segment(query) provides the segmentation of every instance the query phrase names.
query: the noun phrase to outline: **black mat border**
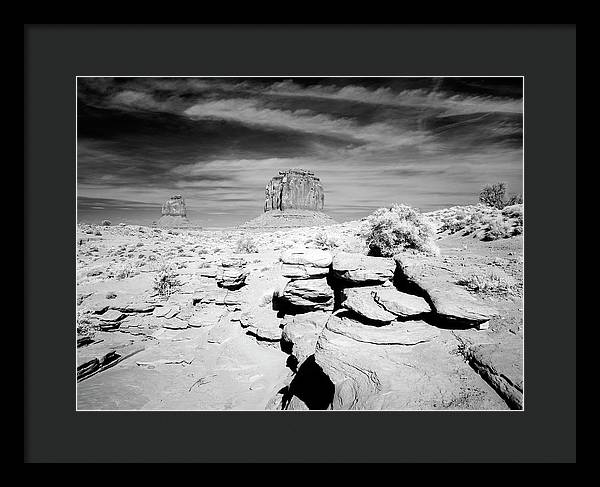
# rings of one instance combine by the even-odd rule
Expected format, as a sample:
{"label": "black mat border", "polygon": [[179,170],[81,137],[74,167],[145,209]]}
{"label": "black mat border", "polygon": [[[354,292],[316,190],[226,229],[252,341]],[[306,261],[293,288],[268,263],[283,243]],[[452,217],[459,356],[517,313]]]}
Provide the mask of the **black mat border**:
{"label": "black mat border", "polygon": [[[486,461],[558,462],[575,460],[576,416],[575,156],[576,36],[575,26],[424,26],[170,26],[28,25],[24,27],[25,208],[24,453],[25,461],[275,462],[279,461],[428,462]],[[220,413],[74,412],[73,355],[75,179],[75,75],[467,75],[525,75],[526,315],[526,411],[513,413],[392,412],[380,413],[280,413],[242,412]],[[555,245],[560,245],[560,263],[556,262]]]}

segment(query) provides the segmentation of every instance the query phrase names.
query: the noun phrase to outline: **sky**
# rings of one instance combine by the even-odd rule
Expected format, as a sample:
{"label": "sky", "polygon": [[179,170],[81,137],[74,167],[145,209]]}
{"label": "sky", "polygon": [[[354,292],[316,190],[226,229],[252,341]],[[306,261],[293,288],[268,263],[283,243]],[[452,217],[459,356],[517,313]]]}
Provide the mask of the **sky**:
{"label": "sky", "polygon": [[77,221],[91,223],[103,221],[150,224],[160,218],[162,204],[174,193],[184,196],[190,221],[204,227],[227,227],[242,223],[263,213],[265,186],[281,170],[298,167],[312,171],[321,179],[325,194],[325,212],[340,222],[363,218],[378,208],[401,202],[426,211],[457,205],[476,203],[482,186],[501,181],[507,183],[508,193],[523,193],[523,92],[520,78],[139,78],[78,77],[77,108]]}

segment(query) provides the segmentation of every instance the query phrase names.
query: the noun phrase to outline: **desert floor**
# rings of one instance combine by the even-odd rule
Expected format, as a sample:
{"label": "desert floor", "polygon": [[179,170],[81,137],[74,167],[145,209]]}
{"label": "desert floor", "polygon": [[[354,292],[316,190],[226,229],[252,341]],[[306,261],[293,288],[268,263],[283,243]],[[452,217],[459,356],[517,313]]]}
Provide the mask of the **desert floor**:
{"label": "desert floor", "polygon": [[[78,410],[301,410],[320,407],[320,389],[330,387],[343,388],[340,380],[324,378],[308,358],[302,380],[291,356],[292,345],[280,337],[285,316],[272,307],[272,295],[279,293],[288,281],[281,276],[281,253],[292,248],[327,248],[333,256],[338,252],[365,253],[364,242],[359,233],[361,221],[333,225],[280,230],[240,229],[209,231],[198,229],[170,229],[123,225],[105,226],[78,224],[76,239],[76,299],[77,333],[73,333],[78,372],[73,371]],[[453,284],[465,276],[493,273],[509,284],[506,292],[486,294],[465,290],[477,301],[498,311],[485,326],[438,326],[431,338],[413,344],[352,341],[343,367],[371,362],[368,380],[353,379],[350,403],[341,391],[333,409],[501,410],[522,408],[523,378],[523,235],[486,242],[474,236],[439,231],[436,238],[442,254],[434,259],[447,282]],[[155,277],[163,266],[171,266],[178,282],[173,293],[165,297],[154,290]],[[231,268],[244,270],[245,282],[239,289],[220,288]],[[239,247],[243,239],[250,239],[257,248]],[[345,368],[331,364],[343,376]]]}

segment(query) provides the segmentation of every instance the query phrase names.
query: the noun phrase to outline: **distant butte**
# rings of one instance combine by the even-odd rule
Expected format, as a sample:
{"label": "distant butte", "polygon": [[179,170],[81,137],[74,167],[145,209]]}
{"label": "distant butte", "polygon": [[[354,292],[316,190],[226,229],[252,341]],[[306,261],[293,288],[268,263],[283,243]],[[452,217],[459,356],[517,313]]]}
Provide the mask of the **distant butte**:
{"label": "distant butte", "polygon": [[173,195],[162,205],[162,216],[157,223],[159,226],[168,227],[182,227],[189,226],[190,223],[187,217],[185,201],[182,195]]}
{"label": "distant butte", "polygon": [[272,178],[266,186],[265,193],[264,214],[243,224],[240,228],[285,228],[308,227],[333,224],[338,223],[324,212],[324,188],[319,178],[315,176],[313,172],[298,168],[279,171],[278,175]]}
{"label": "distant butte", "polygon": [[279,171],[279,175],[272,178],[266,187],[265,194],[265,202],[264,211],[278,210],[282,211],[291,210],[300,210],[323,211],[324,205],[324,190],[319,178],[315,176],[313,172],[306,170],[295,168],[283,171]]}

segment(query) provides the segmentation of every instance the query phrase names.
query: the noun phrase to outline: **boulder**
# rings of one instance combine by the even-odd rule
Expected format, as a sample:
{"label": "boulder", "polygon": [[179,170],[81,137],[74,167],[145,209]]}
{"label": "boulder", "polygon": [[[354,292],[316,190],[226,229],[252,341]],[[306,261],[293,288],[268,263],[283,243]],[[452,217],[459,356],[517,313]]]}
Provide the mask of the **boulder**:
{"label": "boulder", "polygon": [[319,278],[317,279],[304,279],[292,281],[287,284],[279,297],[282,301],[294,306],[302,308],[306,310],[324,310],[333,309],[334,299],[333,289],[329,285],[326,278]]}
{"label": "boulder", "polygon": [[289,169],[291,170],[280,171],[278,175],[272,178],[267,185],[265,191],[265,200],[264,211],[279,210],[283,211],[297,209],[302,209],[316,211],[322,211],[324,206],[324,190],[319,178],[315,177],[313,172],[301,169]]}
{"label": "boulder", "polygon": [[339,252],[335,256],[332,263],[332,268],[334,276],[350,284],[359,285],[376,282],[379,283],[391,280],[394,276],[394,272],[396,265],[392,258],[376,257],[368,256],[358,253]]}

